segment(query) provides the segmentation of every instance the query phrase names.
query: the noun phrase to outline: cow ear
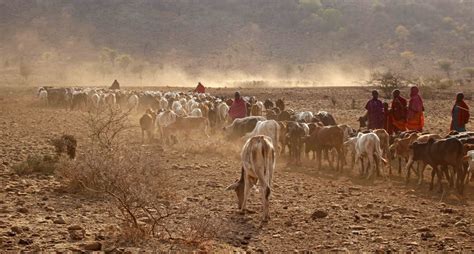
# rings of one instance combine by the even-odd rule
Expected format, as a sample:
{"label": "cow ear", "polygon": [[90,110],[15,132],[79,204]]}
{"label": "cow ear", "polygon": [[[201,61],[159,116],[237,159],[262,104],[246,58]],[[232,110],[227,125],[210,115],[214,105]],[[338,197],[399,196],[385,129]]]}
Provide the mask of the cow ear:
{"label": "cow ear", "polygon": [[233,190],[237,189],[237,188],[239,185],[239,181],[236,181],[236,182],[230,185],[225,189],[226,191]]}

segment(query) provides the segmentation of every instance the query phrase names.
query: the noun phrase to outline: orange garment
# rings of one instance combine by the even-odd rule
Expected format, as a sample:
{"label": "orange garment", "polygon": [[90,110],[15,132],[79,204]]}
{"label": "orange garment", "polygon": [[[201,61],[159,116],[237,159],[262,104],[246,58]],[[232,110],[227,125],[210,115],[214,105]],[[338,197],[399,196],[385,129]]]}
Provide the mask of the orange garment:
{"label": "orange garment", "polygon": [[418,112],[412,114],[414,115],[410,118],[409,118],[406,124],[406,128],[409,130],[422,131],[422,130],[424,126],[424,115],[422,111]]}

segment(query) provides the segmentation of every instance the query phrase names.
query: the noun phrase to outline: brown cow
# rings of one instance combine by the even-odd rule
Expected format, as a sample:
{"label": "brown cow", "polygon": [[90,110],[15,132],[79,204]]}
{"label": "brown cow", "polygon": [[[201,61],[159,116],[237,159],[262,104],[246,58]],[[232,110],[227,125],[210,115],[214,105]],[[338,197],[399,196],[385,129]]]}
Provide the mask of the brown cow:
{"label": "brown cow", "polygon": [[145,113],[139,120],[140,125],[142,132],[142,143],[146,142],[144,140],[145,131],[147,133],[148,139],[150,142],[153,138],[153,137],[156,115],[154,111],[150,109],[148,109]]}
{"label": "brown cow", "polygon": [[[412,148],[413,144],[410,144],[409,148],[410,152],[409,159],[405,167],[407,171],[406,182],[408,183],[409,181],[412,165],[415,161],[414,156],[414,152]],[[413,143],[417,142],[419,144],[423,143],[427,143],[430,139],[434,140],[438,140],[442,137],[437,134],[425,134],[423,135],[419,135],[415,141]],[[419,186],[422,182],[424,173],[424,169],[426,168],[427,163],[426,163],[421,160],[420,159],[421,165],[421,169],[420,171],[420,166],[418,165],[418,184]]]}
{"label": "brown cow", "polygon": [[284,99],[281,99],[281,98],[277,100],[275,104],[276,104],[276,108],[277,107],[282,111],[286,110],[285,109],[285,104]]}
{"label": "brown cow", "polygon": [[306,147],[306,152],[312,151],[316,151],[318,158],[318,169],[321,169],[322,159],[322,151],[325,150],[331,168],[333,168],[332,162],[327,155],[329,150],[334,149],[337,151],[338,155],[337,166],[336,170],[342,170],[343,166],[344,150],[343,148],[344,144],[344,133],[342,129],[337,126],[326,126],[324,127],[316,126],[312,133],[305,139]]}
{"label": "brown cow", "polygon": [[175,122],[172,123],[165,127],[164,134],[165,132],[168,136],[176,132],[185,132],[187,137],[189,133],[194,133],[199,135],[203,134],[207,137],[209,137],[209,120],[204,117],[196,117],[188,116],[186,117],[177,117]]}

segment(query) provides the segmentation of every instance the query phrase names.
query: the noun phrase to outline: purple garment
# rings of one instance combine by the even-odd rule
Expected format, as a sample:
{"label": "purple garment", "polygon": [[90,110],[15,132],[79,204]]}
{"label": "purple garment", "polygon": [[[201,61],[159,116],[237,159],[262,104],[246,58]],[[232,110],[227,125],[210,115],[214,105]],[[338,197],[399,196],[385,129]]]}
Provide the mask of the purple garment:
{"label": "purple garment", "polygon": [[381,101],[377,99],[372,99],[366,104],[366,108],[368,113],[368,128],[371,129],[382,129],[384,126],[384,109],[382,101]]}

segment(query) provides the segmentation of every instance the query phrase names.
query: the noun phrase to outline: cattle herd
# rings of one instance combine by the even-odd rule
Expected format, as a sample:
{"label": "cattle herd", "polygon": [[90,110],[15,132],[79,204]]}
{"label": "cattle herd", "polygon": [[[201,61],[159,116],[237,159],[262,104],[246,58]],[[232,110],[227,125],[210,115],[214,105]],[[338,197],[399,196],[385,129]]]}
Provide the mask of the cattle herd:
{"label": "cattle herd", "polygon": [[117,90],[86,88],[64,88],[40,87],[37,95],[42,103],[49,106],[65,107],[71,110],[86,110],[103,107],[111,106],[137,113],[145,112],[139,119],[142,135],[142,142],[152,142],[156,138],[165,145],[172,145],[179,141],[177,137],[187,136],[190,132],[204,138],[221,132],[229,140],[242,140],[245,144],[241,152],[242,165],[240,180],[226,188],[237,192],[239,209],[244,210],[250,188],[259,182],[264,208],[264,219],[268,219],[268,201],[271,191],[271,183],[277,157],[287,156],[287,163],[297,165],[301,163],[301,157],[317,159],[317,168],[321,170],[322,158],[326,159],[333,170],[342,171],[345,166],[355,167],[360,162],[360,175],[370,180],[383,175],[383,168],[388,168],[388,174],[392,174],[392,164],[398,166],[398,174],[402,174],[402,160],[405,160],[406,181],[410,181],[410,175],[412,170],[416,173],[418,185],[422,183],[424,170],[428,165],[432,168],[430,190],[433,189],[434,180],[436,176],[440,192],[444,190],[442,182],[446,178],[450,188],[454,188],[462,196],[466,185],[472,180],[474,161],[474,132],[457,133],[453,132],[446,135],[414,132],[403,132],[391,135],[382,129],[373,130],[355,129],[346,124],[337,124],[334,117],[328,112],[322,111],[315,113],[308,111],[300,111],[286,108],[284,99],[279,99],[274,102],[270,99],[260,100],[254,97],[243,97],[247,104],[247,117],[230,120],[228,112],[234,100],[222,96],[215,96],[205,93]]}

